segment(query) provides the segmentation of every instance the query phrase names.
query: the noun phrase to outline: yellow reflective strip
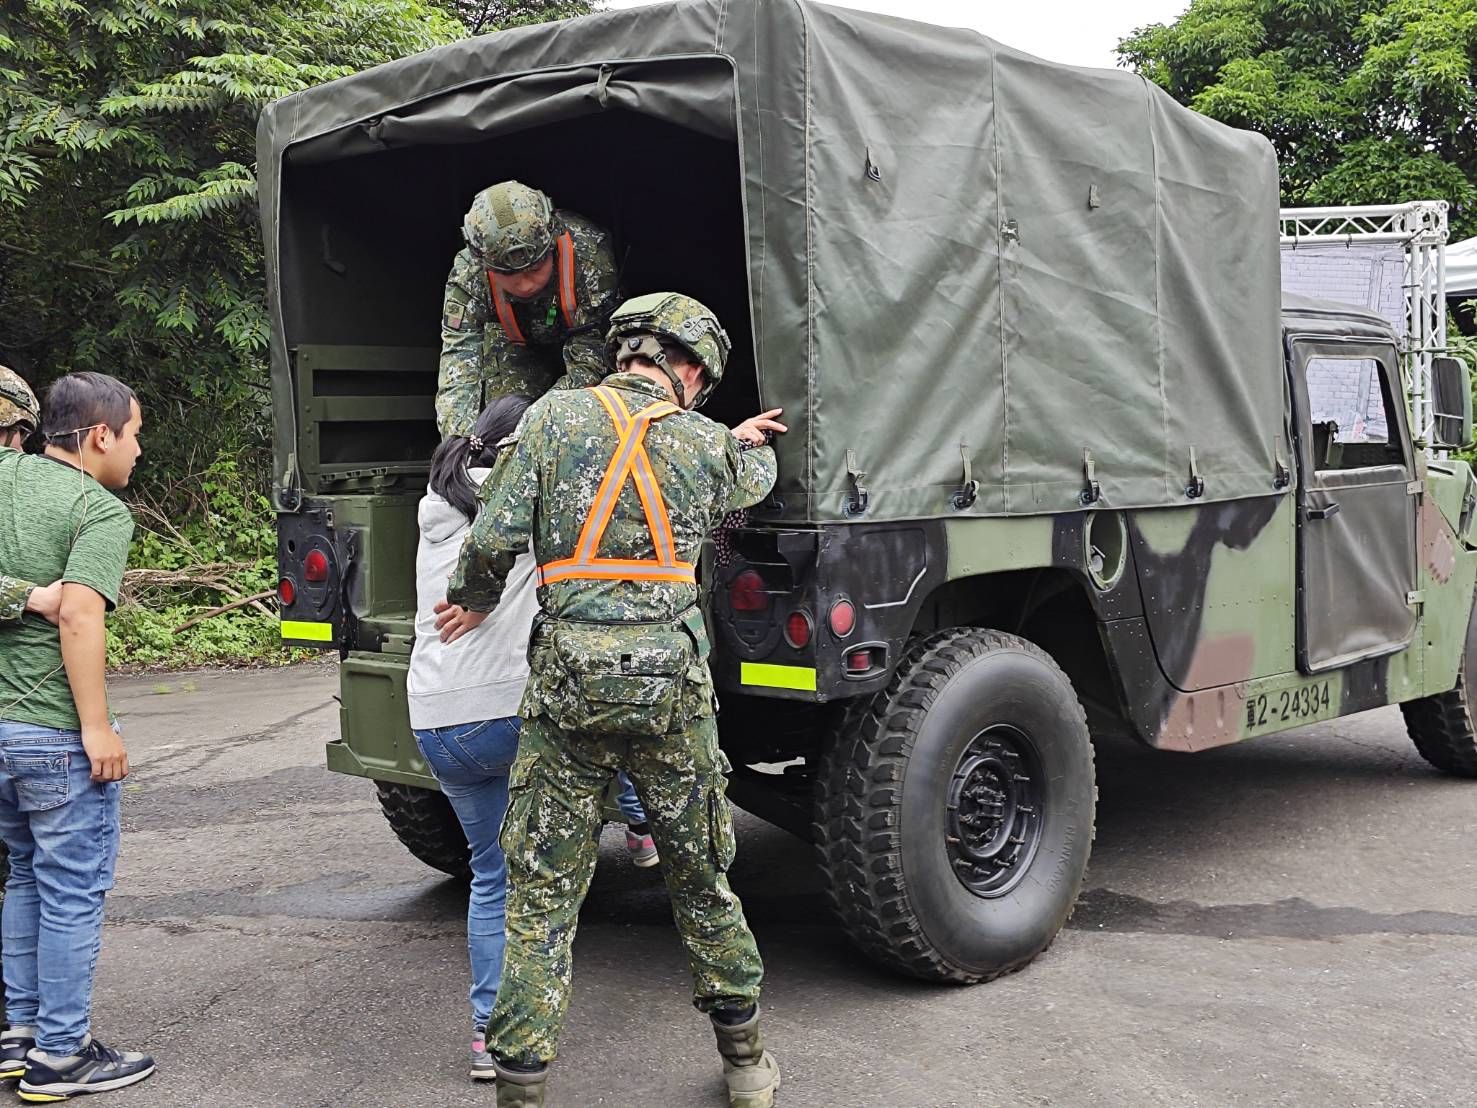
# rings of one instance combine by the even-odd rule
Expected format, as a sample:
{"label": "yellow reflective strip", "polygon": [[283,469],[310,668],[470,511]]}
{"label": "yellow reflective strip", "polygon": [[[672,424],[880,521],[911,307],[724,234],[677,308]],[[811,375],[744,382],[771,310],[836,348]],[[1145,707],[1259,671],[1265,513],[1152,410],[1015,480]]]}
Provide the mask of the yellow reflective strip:
{"label": "yellow reflective strip", "polygon": [[333,638],[332,624],[325,622],[311,622],[282,620],[281,625],[281,637],[285,639],[293,639],[328,642]]}
{"label": "yellow reflective strip", "polygon": [[807,691],[815,691],[817,686],[817,673],[815,668],[743,662],[741,666],[741,683],[747,685]]}

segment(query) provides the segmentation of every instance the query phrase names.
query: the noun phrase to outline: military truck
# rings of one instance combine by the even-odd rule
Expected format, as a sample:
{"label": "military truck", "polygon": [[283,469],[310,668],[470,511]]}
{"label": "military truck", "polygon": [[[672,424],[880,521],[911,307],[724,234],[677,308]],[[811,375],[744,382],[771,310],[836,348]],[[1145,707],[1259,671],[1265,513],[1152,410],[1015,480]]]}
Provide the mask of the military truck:
{"label": "military truck", "polygon": [[735,802],[813,841],[839,926],[877,962],[929,980],[978,983],[1028,963],[1064,926],[1082,882],[1095,830],[1094,737],[1124,733],[1159,749],[1192,752],[1398,702],[1419,752],[1443,771],[1477,777],[1470,688],[1477,487],[1467,464],[1432,457],[1470,439],[1470,394],[1462,365],[1441,364],[1436,426],[1413,435],[1391,327],[1357,308],[1279,299],[1276,160],[1267,142],[1186,111],[1136,75],[1051,65],[976,35],[794,0],[689,0],[469,39],[289,97],[266,109],[260,127],[260,200],[268,259],[283,640],[341,652],[342,736],[328,744],[328,767],[374,780],[389,823],[414,854],[451,874],[466,869],[466,843],[411,741],[403,692],[414,606],[415,511],[432,450],[440,295],[469,197],[492,181],[517,177],[613,230],[628,294],[678,288],[714,306],[735,340],[729,370],[708,411],[730,423],[764,406],[786,409],[777,488],[702,571]]}

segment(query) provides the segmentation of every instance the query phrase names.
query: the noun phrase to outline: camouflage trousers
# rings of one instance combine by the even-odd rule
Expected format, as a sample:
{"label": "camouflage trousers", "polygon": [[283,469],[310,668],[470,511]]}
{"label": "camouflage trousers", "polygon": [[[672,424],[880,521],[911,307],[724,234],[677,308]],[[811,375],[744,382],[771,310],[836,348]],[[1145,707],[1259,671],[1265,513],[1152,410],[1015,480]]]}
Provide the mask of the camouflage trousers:
{"label": "camouflage trousers", "polygon": [[615,739],[560,730],[542,716],[524,722],[501,839],[509,871],[505,960],[496,1005],[488,1027],[487,1049],[507,1061],[552,1061],[569,1002],[572,946],[579,912],[595,868],[604,794],[614,772],[624,768],[635,784],[648,817],[679,932],[687,951],[694,984],[694,1005],[701,1010],[752,1004],[759,996],[762,966],[755,941],[725,874],[736,853],[731,811],[724,792],[727,761],[718,749],[716,723],[711,717],[695,720],[684,730],[655,738]]}

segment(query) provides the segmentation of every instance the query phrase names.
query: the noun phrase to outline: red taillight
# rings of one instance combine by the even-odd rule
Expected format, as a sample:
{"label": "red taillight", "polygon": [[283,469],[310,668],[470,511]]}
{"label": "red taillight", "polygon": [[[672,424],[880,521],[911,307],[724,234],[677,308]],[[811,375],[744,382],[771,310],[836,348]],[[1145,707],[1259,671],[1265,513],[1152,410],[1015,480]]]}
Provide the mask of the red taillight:
{"label": "red taillight", "polygon": [[279,583],[278,590],[278,596],[280,603],[283,607],[289,607],[295,602],[295,586],[291,579],[287,578],[283,578]]}
{"label": "red taillight", "polygon": [[797,649],[802,649],[808,645],[811,640],[813,631],[813,622],[809,613],[803,609],[799,609],[790,613],[785,623],[785,637],[789,645]]}
{"label": "red taillight", "polygon": [[846,655],[846,667],[849,673],[864,673],[872,668],[872,653],[870,649],[857,649]]}
{"label": "red taillight", "polygon": [[763,612],[769,610],[770,600],[763,578],[753,569],[741,573],[733,580],[729,590],[730,607],[737,612]]}
{"label": "red taillight", "polygon": [[855,628],[855,607],[849,600],[842,599],[835,602],[832,606],[829,613],[829,622],[832,632],[839,638],[847,638]]}
{"label": "red taillight", "polygon": [[314,583],[323,583],[328,577],[329,564],[326,555],[320,550],[315,550],[308,552],[303,561],[303,573],[307,581]]}

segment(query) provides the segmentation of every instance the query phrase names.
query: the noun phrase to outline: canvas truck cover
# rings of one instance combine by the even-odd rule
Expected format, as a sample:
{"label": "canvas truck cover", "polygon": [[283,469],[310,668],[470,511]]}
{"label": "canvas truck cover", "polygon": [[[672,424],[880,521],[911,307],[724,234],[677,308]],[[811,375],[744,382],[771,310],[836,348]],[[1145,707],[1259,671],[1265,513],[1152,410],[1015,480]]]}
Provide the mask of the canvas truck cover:
{"label": "canvas truck cover", "polygon": [[[296,291],[278,263],[291,223],[281,188],[283,161],[322,162],[412,145],[476,143],[551,121],[618,108],[653,115],[739,144],[752,318],[724,320],[729,329],[751,327],[762,403],[783,407],[791,432],[780,441],[782,519],[832,521],[1055,512],[1079,508],[1088,457],[1107,508],[1184,504],[1193,469],[1209,501],[1273,494],[1286,447],[1279,328],[1278,180],[1270,143],[1184,109],[1138,75],[1045,63],[976,34],[796,0],[685,0],[493,34],[448,45],[279,100],[264,111],[259,130],[260,201],[267,249],[279,476],[289,464],[293,400],[283,308]],[[857,484],[867,490],[866,512],[854,514]],[[978,483],[975,498],[957,497],[967,476]]]}

